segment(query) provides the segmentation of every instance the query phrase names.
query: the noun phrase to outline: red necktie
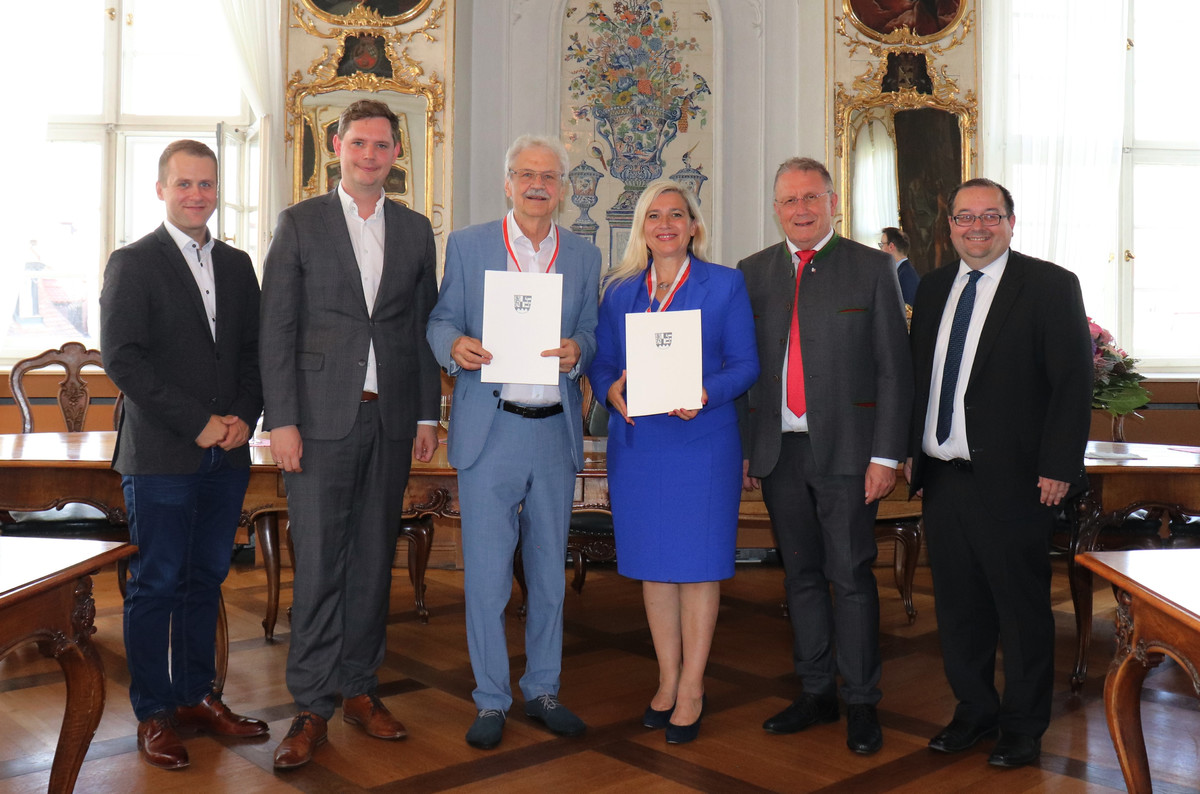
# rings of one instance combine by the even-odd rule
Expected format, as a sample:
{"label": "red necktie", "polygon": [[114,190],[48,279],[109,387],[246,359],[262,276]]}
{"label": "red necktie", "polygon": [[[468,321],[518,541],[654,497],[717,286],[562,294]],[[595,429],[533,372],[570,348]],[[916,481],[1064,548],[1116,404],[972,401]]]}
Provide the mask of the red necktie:
{"label": "red necktie", "polygon": [[805,267],[810,264],[816,253],[815,249],[796,252],[799,260],[796,270],[796,289],[790,328],[788,355],[787,404],[790,411],[798,417],[803,416],[806,412],[806,404],[802,358],[798,318],[798,293],[800,280]]}

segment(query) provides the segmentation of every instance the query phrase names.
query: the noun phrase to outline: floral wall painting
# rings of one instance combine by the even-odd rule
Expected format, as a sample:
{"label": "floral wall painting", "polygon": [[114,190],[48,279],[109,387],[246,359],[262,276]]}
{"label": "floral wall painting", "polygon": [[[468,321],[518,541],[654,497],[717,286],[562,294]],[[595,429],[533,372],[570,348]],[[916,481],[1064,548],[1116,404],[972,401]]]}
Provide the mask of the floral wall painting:
{"label": "floral wall painting", "polygon": [[[579,2],[568,2],[563,19],[562,132],[571,160],[572,201],[580,211],[571,228],[595,240],[610,263],[621,259],[637,198],[647,183],[662,176],[675,176],[698,189],[707,178],[703,166],[713,163],[713,142],[709,116],[714,106],[709,79],[713,72],[713,18],[706,0],[616,0],[612,2]],[[599,203],[604,219],[588,217],[588,209]],[[710,189],[705,212],[711,219],[715,210]]]}

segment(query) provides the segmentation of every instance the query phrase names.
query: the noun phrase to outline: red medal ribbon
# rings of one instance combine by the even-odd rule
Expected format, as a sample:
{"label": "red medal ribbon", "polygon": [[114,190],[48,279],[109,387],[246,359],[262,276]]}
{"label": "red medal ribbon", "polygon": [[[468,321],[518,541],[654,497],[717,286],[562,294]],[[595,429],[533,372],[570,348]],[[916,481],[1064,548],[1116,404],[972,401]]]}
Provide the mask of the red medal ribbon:
{"label": "red medal ribbon", "polygon": [[[690,257],[685,260],[667,294],[661,302],[657,311],[665,311],[672,302],[677,292],[687,280],[690,273]],[[650,304],[647,309],[647,313],[654,311],[653,306],[656,276],[654,266],[652,262],[647,269],[647,287]]]}
{"label": "red medal ribbon", "polygon": [[[518,272],[524,272],[512,246],[509,235],[507,218],[502,226],[505,245],[509,256],[516,266]],[[555,229],[555,246],[553,254],[546,268],[545,272],[549,273],[553,267],[558,255],[561,236]]]}

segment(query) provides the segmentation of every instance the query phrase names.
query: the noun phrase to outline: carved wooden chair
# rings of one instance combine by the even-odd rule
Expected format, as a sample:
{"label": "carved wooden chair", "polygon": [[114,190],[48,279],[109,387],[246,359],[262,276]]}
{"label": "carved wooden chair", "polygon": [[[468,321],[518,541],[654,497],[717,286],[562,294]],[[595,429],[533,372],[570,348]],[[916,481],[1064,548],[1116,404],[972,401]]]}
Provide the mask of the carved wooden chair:
{"label": "carved wooden chair", "polygon": [[[84,366],[103,367],[99,350],[88,349],[81,343],[71,341],[56,350],[50,350],[18,362],[13,367],[9,376],[10,391],[22,415],[22,433],[34,433],[34,419],[31,400],[25,388],[25,374],[49,367],[62,367],[65,376],[59,383],[57,399],[65,430],[70,433],[82,431],[92,401],[87,382],[82,376]],[[0,514],[0,531],[8,535],[35,536],[68,536],[110,540],[128,540],[124,513],[115,511],[105,516],[65,517],[54,515],[66,505],[60,504],[40,513],[27,515],[19,522],[6,512]],[[123,400],[119,394],[113,413],[113,428],[117,429]]]}

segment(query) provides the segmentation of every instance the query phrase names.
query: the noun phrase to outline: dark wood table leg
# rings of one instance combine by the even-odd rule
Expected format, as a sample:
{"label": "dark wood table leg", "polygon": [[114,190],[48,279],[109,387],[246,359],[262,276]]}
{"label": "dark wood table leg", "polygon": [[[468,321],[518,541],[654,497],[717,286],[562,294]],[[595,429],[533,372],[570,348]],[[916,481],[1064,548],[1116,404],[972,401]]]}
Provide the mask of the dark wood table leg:
{"label": "dark wood table leg", "polygon": [[[92,597],[92,579],[86,575],[75,580],[73,584],[57,588],[38,597],[27,606],[31,614],[70,616],[68,632],[58,630],[48,639],[38,639],[38,647],[42,653],[57,660],[66,678],[66,705],[47,790],[53,793],[73,791],[84,759],[102,715],[105,701],[104,669],[100,658],[90,639],[94,629],[95,606]],[[51,632],[41,631],[43,637]]]}
{"label": "dark wood table leg", "polygon": [[278,512],[267,512],[256,516],[253,523],[257,544],[261,552],[267,580],[267,604],[265,617],[262,623],[266,639],[272,640],[278,616],[280,588],[279,532]]}
{"label": "dark wood table leg", "polygon": [[915,573],[921,545],[922,525],[919,521],[900,525],[894,568],[894,574],[906,613],[909,625],[915,621],[917,614],[913,599],[913,588]]}
{"label": "dark wood table leg", "polygon": [[1093,576],[1091,570],[1077,563],[1077,556],[1091,549],[1097,523],[1100,519],[1100,506],[1095,495],[1089,492],[1080,496],[1074,503],[1065,507],[1070,526],[1070,535],[1068,549],[1068,575],[1075,617],[1077,637],[1075,658],[1070,683],[1071,693],[1078,694],[1081,690],[1087,674],[1087,655],[1090,644],[1092,626],[1093,590]]}
{"label": "dark wood table leg", "polygon": [[424,581],[432,546],[434,527],[431,516],[421,516],[411,519],[405,519],[401,526],[400,535],[410,542],[410,552],[408,558],[408,574],[414,590],[416,611],[422,623],[427,624],[429,620],[429,613],[424,600],[426,586]]}
{"label": "dark wood table leg", "polygon": [[215,678],[213,688],[214,693],[219,697],[223,692],[223,688],[227,677],[229,656],[229,635],[226,611],[222,591],[219,595],[218,608],[218,616],[215,645]]}
{"label": "dark wood table leg", "polygon": [[1118,594],[1117,631],[1117,651],[1109,670],[1104,689],[1105,708],[1109,730],[1128,790],[1132,794],[1150,794],[1152,790],[1151,780],[1141,720],[1140,697],[1143,682],[1150,668],[1160,663],[1163,657],[1161,653],[1147,653],[1145,648],[1134,649],[1139,628],[1134,625],[1132,598],[1129,593],[1120,590]]}

